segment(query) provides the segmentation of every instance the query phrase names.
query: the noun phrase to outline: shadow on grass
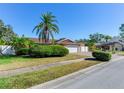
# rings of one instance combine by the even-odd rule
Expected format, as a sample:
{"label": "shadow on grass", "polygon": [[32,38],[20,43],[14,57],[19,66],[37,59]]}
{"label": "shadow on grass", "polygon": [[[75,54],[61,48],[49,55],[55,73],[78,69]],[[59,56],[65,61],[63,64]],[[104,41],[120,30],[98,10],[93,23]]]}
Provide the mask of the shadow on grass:
{"label": "shadow on grass", "polygon": [[0,55],[0,59],[7,59],[20,58],[32,58],[30,56],[26,55]]}
{"label": "shadow on grass", "polygon": [[99,61],[95,58],[85,58],[85,60],[88,60],[93,61],[91,60],[95,61]]}
{"label": "shadow on grass", "polygon": [[56,58],[59,57],[57,58],[63,57],[65,56],[42,56],[44,57],[38,56],[34,56],[24,55],[20,57],[27,58]]}
{"label": "shadow on grass", "polygon": [[14,55],[0,55],[0,59],[7,59],[17,57]]}
{"label": "shadow on grass", "polygon": [[98,60],[95,58],[85,58],[85,60],[94,61],[105,62],[109,62],[107,61]]}
{"label": "shadow on grass", "polygon": [[27,55],[0,55],[0,59],[6,59],[17,58],[21,58],[30,59],[34,58],[32,59],[37,58],[54,58],[57,57],[55,58],[59,57],[57,58],[62,57],[64,56],[48,56],[44,57],[46,56],[42,57],[38,56],[35,57]]}

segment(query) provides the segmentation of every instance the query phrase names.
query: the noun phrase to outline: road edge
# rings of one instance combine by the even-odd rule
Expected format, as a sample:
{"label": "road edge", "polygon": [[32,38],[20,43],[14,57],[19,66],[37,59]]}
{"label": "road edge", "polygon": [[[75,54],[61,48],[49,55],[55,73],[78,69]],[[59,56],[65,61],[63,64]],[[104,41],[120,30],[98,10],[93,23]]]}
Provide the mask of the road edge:
{"label": "road edge", "polygon": [[121,58],[117,58],[115,59],[110,61],[97,64],[84,69],[74,72],[64,76],[57,78],[53,80],[48,81],[44,83],[30,87],[29,89],[38,89],[42,88],[43,89],[47,88],[51,88],[54,86],[51,86],[55,83],[59,84],[60,83],[68,79],[73,79],[73,77],[81,74],[85,74],[93,72],[103,68],[107,65],[111,64],[111,63],[119,60],[124,59],[124,57],[119,57]]}

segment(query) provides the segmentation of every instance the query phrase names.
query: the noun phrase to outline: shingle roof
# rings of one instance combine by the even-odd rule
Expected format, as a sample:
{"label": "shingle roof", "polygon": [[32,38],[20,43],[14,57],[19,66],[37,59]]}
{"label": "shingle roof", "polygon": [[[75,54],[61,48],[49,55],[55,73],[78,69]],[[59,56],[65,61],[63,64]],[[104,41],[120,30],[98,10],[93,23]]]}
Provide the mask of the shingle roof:
{"label": "shingle roof", "polygon": [[106,45],[110,45],[116,43],[123,45],[124,45],[124,40],[122,39],[111,39],[111,40],[107,42],[97,43],[96,42],[96,46]]}
{"label": "shingle roof", "polygon": [[36,43],[42,43],[42,40],[38,41],[40,40],[37,38],[29,38],[27,39],[31,40]]}
{"label": "shingle roof", "polygon": [[[55,41],[57,44],[70,45],[82,45],[79,43],[77,43],[69,39],[63,38],[60,39]],[[39,43],[42,44],[42,40],[38,41],[40,40],[37,38],[28,38],[31,40],[35,42],[35,43]],[[66,40],[69,40],[71,42],[64,43],[62,42]],[[53,42],[51,40],[48,42]]]}

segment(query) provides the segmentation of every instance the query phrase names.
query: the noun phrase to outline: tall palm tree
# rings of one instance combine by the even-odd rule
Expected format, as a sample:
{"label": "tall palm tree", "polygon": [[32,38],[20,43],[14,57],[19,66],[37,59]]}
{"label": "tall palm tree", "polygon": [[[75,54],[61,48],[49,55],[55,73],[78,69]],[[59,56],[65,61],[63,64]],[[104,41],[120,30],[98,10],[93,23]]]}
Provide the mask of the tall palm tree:
{"label": "tall palm tree", "polygon": [[41,22],[39,24],[34,27],[33,32],[36,31],[36,35],[38,35],[39,41],[42,39],[42,42],[46,44],[50,43],[49,42],[50,36],[51,36],[53,43],[54,41],[53,31],[55,33],[59,33],[59,29],[56,23],[57,23],[57,20],[54,18],[57,18],[53,15],[52,14],[51,12],[46,12],[48,13],[42,14],[41,18],[40,16]]}

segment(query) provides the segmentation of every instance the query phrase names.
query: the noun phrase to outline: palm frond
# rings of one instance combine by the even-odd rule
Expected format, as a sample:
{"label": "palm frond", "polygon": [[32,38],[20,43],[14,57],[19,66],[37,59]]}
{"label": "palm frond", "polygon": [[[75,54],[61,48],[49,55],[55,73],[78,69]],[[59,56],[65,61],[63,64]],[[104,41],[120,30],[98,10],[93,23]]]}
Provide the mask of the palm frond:
{"label": "palm frond", "polygon": [[37,29],[38,25],[34,27],[32,31],[32,33]]}
{"label": "palm frond", "polygon": [[59,28],[56,24],[52,24],[52,28],[54,32],[55,31],[57,33],[59,33]]}
{"label": "palm frond", "polygon": [[57,24],[54,23],[58,23],[57,22],[56,18],[55,20],[56,16],[52,15],[52,12],[48,12],[46,13],[41,15],[40,20],[41,18],[41,22],[36,26],[35,27],[33,30],[33,32],[36,31],[36,36],[37,34],[40,42],[41,37],[43,41],[44,39],[46,43],[49,38],[49,34],[52,38],[53,41],[54,39],[54,37],[52,32],[57,33],[59,33],[59,26],[58,28]]}

